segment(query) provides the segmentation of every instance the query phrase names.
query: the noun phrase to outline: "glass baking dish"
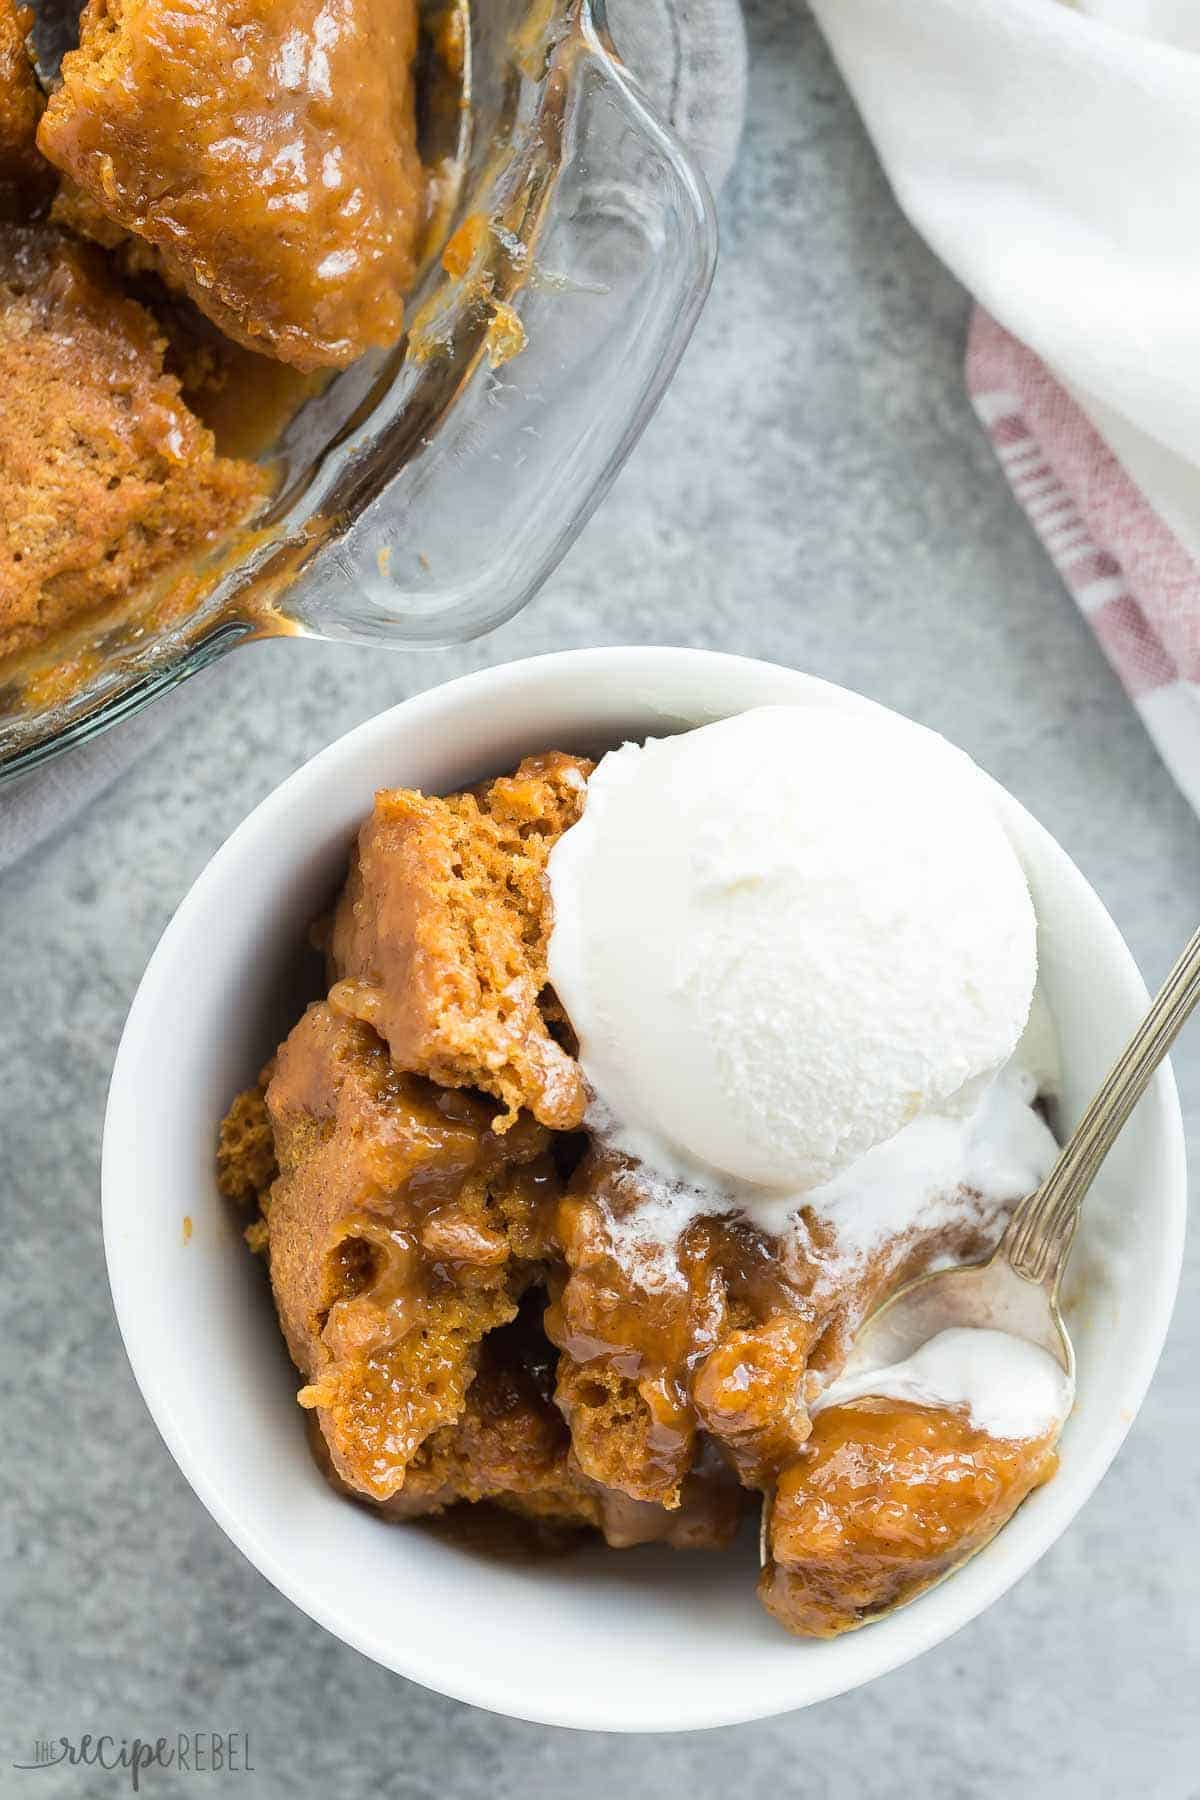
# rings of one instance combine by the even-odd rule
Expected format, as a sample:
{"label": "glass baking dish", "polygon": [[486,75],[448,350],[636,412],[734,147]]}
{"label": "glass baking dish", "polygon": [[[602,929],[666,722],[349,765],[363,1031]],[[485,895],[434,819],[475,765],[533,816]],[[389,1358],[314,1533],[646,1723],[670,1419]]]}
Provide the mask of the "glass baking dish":
{"label": "glass baking dish", "polygon": [[506,621],[534,595],[599,503],[667,385],[703,305],[716,263],[716,222],[702,175],[647,104],[612,45],[600,0],[440,0],[425,7],[422,150],[435,175],[435,223],[400,345],[360,360],[304,404],[271,453],[280,481],[269,511],[223,560],[201,573],[191,604],[168,615],[146,598],[0,672],[0,779],[21,774],[136,712],[229,649],[267,635],[295,635],[410,648],[465,641]]}

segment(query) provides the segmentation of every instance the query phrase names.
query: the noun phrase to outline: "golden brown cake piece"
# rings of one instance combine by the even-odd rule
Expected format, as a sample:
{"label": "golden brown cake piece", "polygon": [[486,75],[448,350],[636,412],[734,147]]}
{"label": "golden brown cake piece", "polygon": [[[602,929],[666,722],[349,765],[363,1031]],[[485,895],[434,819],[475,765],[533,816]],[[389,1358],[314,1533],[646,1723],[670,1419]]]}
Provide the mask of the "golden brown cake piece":
{"label": "golden brown cake piece", "polygon": [[258,1196],[264,1215],[246,1235],[268,1249],[278,1312],[295,1362],[311,1380],[300,1396],[314,1416],[319,1459],[336,1486],[399,1520],[439,1512],[459,1503],[488,1502],[545,1528],[596,1528],[616,1548],[655,1542],[689,1548],[724,1548],[735,1534],[744,1496],[722,1458],[692,1442],[696,1466],[682,1474],[671,1508],[604,1487],[582,1471],[555,1396],[556,1353],[543,1332],[544,1279],[557,1254],[554,1226],[561,1184],[544,1149],[548,1136],[525,1115],[504,1137],[490,1131],[491,1108],[475,1096],[398,1074],[374,1032],[319,1003],[308,1010],[259,1086],[237,1097],[220,1130],[217,1175],[223,1192],[240,1202]]}
{"label": "golden brown cake piece", "polygon": [[[583,1476],[572,1455],[570,1434],[553,1400],[553,1355],[540,1329],[542,1294],[534,1289],[522,1301],[517,1319],[487,1334],[480,1347],[479,1365],[459,1418],[428,1436],[409,1464],[403,1489],[372,1508],[393,1521],[438,1515],[453,1507],[487,1505],[551,1533],[545,1544],[564,1533],[595,1528],[616,1549],[660,1541],[676,1548],[723,1549],[733,1540],[745,1496],[717,1458],[687,1480],[682,1506],[672,1511],[605,1490]],[[487,1547],[504,1546],[507,1534],[481,1532],[462,1522],[462,1535]],[[325,1471],[344,1492],[351,1493],[328,1466]],[[318,1444],[319,1461],[328,1457]]]}
{"label": "golden brown cake piece", "polygon": [[891,1399],[866,1398],[819,1412],[804,1450],[779,1479],[769,1519],[770,1558],[758,1587],[766,1608],[793,1633],[810,1637],[832,1637],[861,1625],[892,1606],[912,1598],[986,1542],[1006,1523],[1029,1492],[1052,1476],[1058,1464],[1052,1436],[1022,1441],[1000,1440],[974,1428],[963,1415]]}
{"label": "golden brown cake piece", "polygon": [[857,1324],[890,1288],[916,1274],[937,1255],[969,1260],[992,1246],[1001,1221],[970,1218],[893,1238],[854,1266],[837,1257],[829,1227],[805,1212],[785,1239],[771,1239],[742,1218],[704,1216],[687,1225],[674,1245],[639,1239],[637,1212],[649,1202],[639,1170],[623,1159],[594,1148],[577,1169],[556,1217],[566,1268],[546,1317],[546,1330],[560,1351],[556,1397],[571,1426],[576,1456],[588,1476],[638,1499],[674,1506],[693,1462],[697,1433],[706,1433],[749,1487],[768,1486],[808,1437],[808,1398],[840,1371]]}
{"label": "golden brown cake piece", "polygon": [[332,1006],[373,1026],[387,1040],[395,1066],[444,1085],[477,1087],[503,1102],[496,1129],[507,1130],[523,1106],[552,1130],[572,1130],[582,1122],[586,1099],[580,1066],[552,1034],[562,1017],[547,987],[546,954],[551,920],[545,868],[553,843],[580,816],[590,765],[572,756],[555,754],[527,759],[515,775],[442,800],[405,789],[382,790],[359,838],[347,885],[336,909],[328,951],[337,983],[329,993]]}
{"label": "golden brown cake piece", "polygon": [[567,1528],[598,1527],[601,1513],[598,1496],[571,1465],[569,1433],[551,1398],[552,1364],[540,1327],[540,1295],[531,1292],[514,1321],[488,1334],[481,1346],[478,1369],[459,1419],[430,1435],[412,1459],[403,1490],[382,1509],[392,1517],[413,1517],[433,1513],[462,1502],[491,1502],[528,1519]]}
{"label": "golden brown cake piece", "polygon": [[560,1349],[556,1397],[571,1427],[576,1456],[587,1475],[638,1500],[676,1507],[697,1453],[698,1434],[706,1431],[748,1485],[767,1480],[808,1435],[804,1380],[809,1349],[823,1324],[823,1315],[764,1237],[734,1218],[700,1218],[686,1227],[675,1247],[639,1243],[635,1220],[642,1194],[636,1171],[619,1159],[594,1150],[579,1167],[556,1218],[568,1274],[546,1316],[546,1332]]}
{"label": "golden brown cake piece", "polygon": [[300,1403],[315,1410],[335,1468],[345,1484],[374,1499],[386,1499],[403,1487],[407,1466],[426,1437],[461,1414],[484,1334],[514,1318],[518,1301],[551,1248],[548,1227],[560,1187],[543,1130],[526,1117],[505,1136],[491,1130],[493,1108],[474,1094],[437,1090],[417,1077],[398,1073],[375,1033],[320,1003],[310,1007],[281,1048],[266,1094],[280,1172],[266,1200],[270,1271],[278,1312],[293,1359],[307,1379]]}
{"label": "golden brown cake piece", "polygon": [[101,254],[49,227],[0,226],[0,386],[5,412],[0,444],[0,655],[24,648],[70,619],[137,592],[204,551],[244,520],[268,490],[265,474],[256,466],[215,456],[212,438],[182,402],[176,380],[163,373],[164,340],[149,313],[118,290]]}
{"label": "golden brown cake piece", "polygon": [[79,48],[63,58],[63,85],[51,100],[38,134],[42,152],[70,179],[73,222],[111,242],[115,233],[130,232],[151,248],[166,279],[184,288],[202,311],[230,337],[302,369],[344,365],[372,346],[393,344],[403,328],[403,295],[415,274],[417,242],[425,214],[424,180],[417,152],[412,68],[419,33],[415,0],[174,0],[90,0],[82,16]]}
{"label": "golden brown cake piece", "polygon": [[44,103],[27,44],[34,17],[28,6],[18,6],[14,0],[0,0],[0,221],[25,218],[48,202],[54,183],[53,173],[36,149],[35,136]]}

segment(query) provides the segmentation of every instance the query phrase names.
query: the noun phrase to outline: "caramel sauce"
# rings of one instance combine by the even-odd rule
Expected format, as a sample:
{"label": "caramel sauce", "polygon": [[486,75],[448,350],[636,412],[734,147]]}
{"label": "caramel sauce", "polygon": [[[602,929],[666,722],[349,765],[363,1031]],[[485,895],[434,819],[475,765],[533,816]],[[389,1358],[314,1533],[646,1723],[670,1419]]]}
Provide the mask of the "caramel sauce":
{"label": "caramel sauce", "polygon": [[415,275],[417,243],[425,218],[424,178],[417,150],[413,69],[418,37],[416,0],[289,0],[208,0],[204,6],[172,7],[161,0],[90,0],[81,20],[79,48],[62,59],[62,79],[38,130],[39,147],[93,212],[104,238],[129,233],[145,244],[169,283],[180,287],[229,338],[301,369],[345,365],[372,346],[395,343],[403,323],[403,295]]}
{"label": "caramel sauce", "polygon": [[820,1412],[800,1456],[781,1475],[772,1505],[770,1525],[771,1559],[759,1583],[766,1608],[797,1635],[835,1636],[916,1595],[984,1543],[1004,1524],[1031,1490],[1053,1476],[1057,1463],[1052,1436],[1022,1441],[999,1440],[977,1430],[959,1413],[890,1399],[866,1398]]}
{"label": "caramel sauce", "polygon": [[596,1152],[584,1162],[558,1212],[557,1230],[569,1272],[546,1316],[546,1332],[565,1354],[559,1377],[559,1400],[572,1426],[581,1463],[595,1478],[645,1499],[675,1503],[693,1455],[698,1430],[706,1429],[720,1442],[744,1481],[764,1482],[808,1432],[803,1396],[807,1352],[820,1327],[817,1312],[765,1238],[738,1219],[699,1219],[684,1232],[665,1269],[661,1252],[616,1250],[612,1223],[631,1202],[621,1161]]}

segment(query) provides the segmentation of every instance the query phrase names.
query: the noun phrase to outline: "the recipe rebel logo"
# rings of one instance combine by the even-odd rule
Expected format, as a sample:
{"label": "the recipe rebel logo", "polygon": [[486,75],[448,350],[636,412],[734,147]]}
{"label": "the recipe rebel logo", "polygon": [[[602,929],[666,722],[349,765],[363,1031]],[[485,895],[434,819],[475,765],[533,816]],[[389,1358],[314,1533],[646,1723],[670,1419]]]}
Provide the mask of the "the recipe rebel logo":
{"label": "the recipe rebel logo", "polygon": [[35,1740],[31,1760],[12,1762],[14,1771],[33,1772],[65,1766],[127,1772],[132,1793],[139,1793],[142,1776],[153,1769],[175,1774],[234,1775],[254,1773],[249,1732],[198,1731],[159,1736],[155,1739],[86,1733],[74,1740],[64,1736]]}

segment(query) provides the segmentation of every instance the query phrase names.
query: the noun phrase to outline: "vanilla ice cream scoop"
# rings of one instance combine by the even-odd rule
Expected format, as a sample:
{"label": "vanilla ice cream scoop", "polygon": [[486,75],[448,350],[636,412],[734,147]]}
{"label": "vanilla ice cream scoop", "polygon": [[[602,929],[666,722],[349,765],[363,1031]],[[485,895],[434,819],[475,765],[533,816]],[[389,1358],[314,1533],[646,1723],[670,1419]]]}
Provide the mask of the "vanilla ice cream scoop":
{"label": "vanilla ice cream scoop", "polygon": [[549,976],[579,1038],[581,1064],[595,1099],[591,1119],[612,1143],[651,1166],[694,1185],[742,1183],[799,1194],[820,1184],[924,1113],[966,1112],[1014,1050],[1029,1014],[1036,976],[1036,921],[1023,873],[978,767],[938,735],[885,711],[817,703],[762,708],[667,739],[628,745],[603,757],[590,781],[584,814],[552,851],[549,873],[554,915]]}

